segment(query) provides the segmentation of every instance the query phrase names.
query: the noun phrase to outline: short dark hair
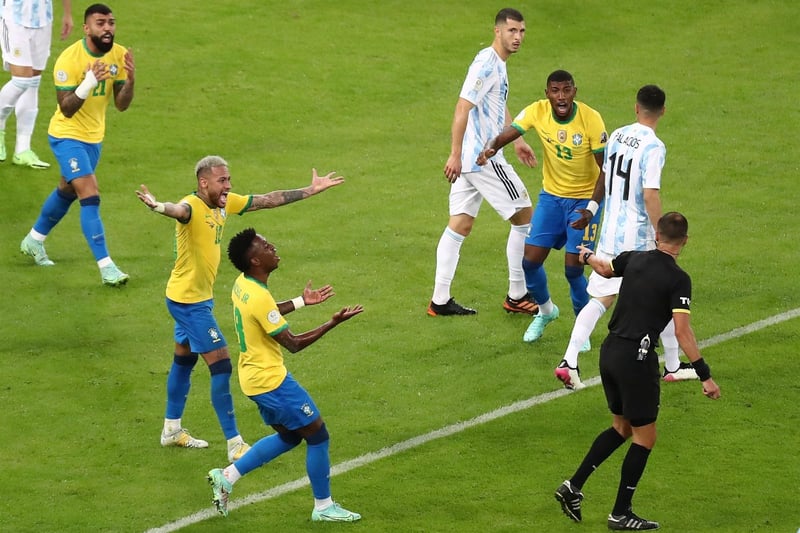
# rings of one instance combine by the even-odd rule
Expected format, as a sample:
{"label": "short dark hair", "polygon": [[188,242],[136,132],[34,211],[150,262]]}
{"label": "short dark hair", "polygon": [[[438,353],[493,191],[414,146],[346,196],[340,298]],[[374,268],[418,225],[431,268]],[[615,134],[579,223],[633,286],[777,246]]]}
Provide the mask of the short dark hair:
{"label": "short dark hair", "polygon": [[84,23],[91,15],[96,14],[108,15],[112,14],[112,10],[108,6],[104,4],[97,3],[91,5],[85,10],[84,17]]}
{"label": "short dark hair", "polygon": [[688,235],[688,221],[681,213],[672,211],[665,214],[658,220],[658,231],[662,240],[668,243],[674,244],[679,242]]}
{"label": "short dark hair", "polygon": [[248,228],[239,232],[230,240],[227,251],[229,260],[238,270],[244,273],[248,271],[250,267],[248,252],[257,234],[254,228]]}
{"label": "short dark hair", "polygon": [[572,75],[568,71],[564,70],[556,70],[549,75],[547,79],[547,84],[554,82],[571,82],[574,86],[574,79]]}
{"label": "short dark hair", "polygon": [[666,96],[664,91],[656,85],[651,84],[641,87],[637,94],[637,102],[648,111],[656,112],[660,111],[664,108]]}
{"label": "short dark hair", "polygon": [[511,8],[505,8],[500,10],[497,14],[495,18],[495,26],[506,22],[507,18],[517,22],[523,22],[524,20],[523,16],[518,10]]}

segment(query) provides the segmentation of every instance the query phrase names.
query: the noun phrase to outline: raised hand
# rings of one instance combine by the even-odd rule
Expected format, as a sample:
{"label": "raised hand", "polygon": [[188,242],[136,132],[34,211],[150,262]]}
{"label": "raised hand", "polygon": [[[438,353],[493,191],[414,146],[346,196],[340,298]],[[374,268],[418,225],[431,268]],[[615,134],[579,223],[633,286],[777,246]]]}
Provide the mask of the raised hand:
{"label": "raised hand", "polygon": [[332,320],[337,324],[345,321],[364,311],[363,306],[359,304],[359,305],[345,307],[343,308],[332,316]]}
{"label": "raised hand", "polygon": [[312,289],[312,283],[310,279],[304,288],[302,297],[305,304],[308,305],[313,305],[321,303],[331,297],[335,295],[335,293],[331,285],[325,285],[317,289]]}

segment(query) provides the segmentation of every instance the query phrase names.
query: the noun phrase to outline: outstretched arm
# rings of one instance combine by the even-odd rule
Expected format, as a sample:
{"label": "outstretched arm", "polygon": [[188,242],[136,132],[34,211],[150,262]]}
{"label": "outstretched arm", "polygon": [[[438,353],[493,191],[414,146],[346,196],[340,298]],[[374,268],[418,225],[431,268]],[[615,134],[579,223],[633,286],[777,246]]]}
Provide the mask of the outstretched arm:
{"label": "outstretched arm", "polygon": [[330,188],[344,183],[344,177],[337,176],[335,172],[331,172],[324,176],[318,176],[316,169],[312,169],[312,181],[310,185],[301,189],[284,190],[280,190],[253,196],[253,200],[248,210],[251,211],[268,208],[274,208],[308,198]]}
{"label": "outstretched arm", "polygon": [[344,307],[333,315],[330,320],[312,330],[299,334],[295,335],[287,328],[273,337],[274,339],[291,353],[296,353],[317,341],[319,338],[339,324],[363,312],[363,307],[360,305],[349,307]]}
{"label": "outstretched arm", "polygon": [[191,217],[191,207],[184,203],[158,202],[146,186],[142,184],[139,190],[135,191],[138,198],[150,209],[167,217],[176,219],[183,223],[188,222]]}
{"label": "outstretched arm", "polygon": [[[513,146],[518,159],[525,165],[531,168],[535,168],[538,164],[535,154],[533,150],[524,139],[522,135],[514,141]],[[513,120],[506,106],[505,115],[505,121],[504,126],[509,126]]]}
{"label": "outstretched arm", "polygon": [[476,162],[479,165],[485,165],[488,160],[492,157],[502,148],[509,143],[521,137],[522,133],[514,127],[509,125],[504,128],[496,137],[488,142],[485,148],[478,156]]}
{"label": "outstretched arm", "polygon": [[609,261],[597,257],[591,249],[579,244],[578,249],[579,262],[589,266],[600,275],[606,278],[610,278],[614,276],[614,272]]}
{"label": "outstretched arm", "polygon": [[277,303],[279,312],[284,315],[307,305],[315,305],[321,303],[335,295],[331,285],[325,285],[317,289],[312,289],[312,283],[310,279],[305,287],[301,296],[285,301]]}

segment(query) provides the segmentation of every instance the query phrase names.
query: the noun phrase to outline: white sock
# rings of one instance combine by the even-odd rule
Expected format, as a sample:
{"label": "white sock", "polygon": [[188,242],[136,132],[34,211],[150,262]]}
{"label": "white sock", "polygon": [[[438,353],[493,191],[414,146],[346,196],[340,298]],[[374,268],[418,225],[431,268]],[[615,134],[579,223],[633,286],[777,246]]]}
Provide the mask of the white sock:
{"label": "white sock", "polygon": [[182,423],[181,419],[166,419],[165,417],[163,432],[168,435],[177,431],[182,428]]}
{"label": "white sock", "polygon": [[440,305],[446,304],[451,297],[450,292],[450,288],[459,261],[460,249],[465,237],[455,232],[448,227],[444,231],[437,247],[437,260],[434,290],[432,299],[433,303]]}
{"label": "white sock", "polygon": [[522,264],[523,255],[524,255],[525,240],[530,224],[523,225],[511,225],[507,242],[507,247],[506,251],[508,263],[509,277],[509,285],[508,296],[517,300],[525,296],[527,292]]}
{"label": "white sock", "polygon": [[227,438],[227,442],[228,448],[229,448],[237,444],[243,443],[243,439],[242,439],[241,435],[238,435],[232,438],[228,439]]}
{"label": "white sock", "polygon": [[31,238],[40,242],[44,242],[47,236],[40,233],[33,229],[31,229],[29,233],[29,235]]}
{"label": "white sock", "polygon": [[0,131],[5,129],[7,119],[16,106],[17,101],[27,88],[27,78],[13,77],[0,89]]}
{"label": "white sock", "polygon": [[606,311],[606,309],[601,302],[593,297],[588,304],[581,310],[576,318],[565,354],[563,358],[571,368],[576,368],[578,365],[578,359],[580,350],[589,338],[597,323]]}
{"label": "white sock", "polygon": [[670,321],[661,333],[660,337],[661,343],[664,349],[664,353],[665,367],[668,372],[672,372],[677,371],[680,365],[679,354],[679,344],[675,332],[674,320],[670,320]]}
{"label": "white sock", "polygon": [[17,119],[17,133],[15,153],[21,153],[31,149],[31,140],[38,112],[38,94],[39,84],[41,77],[36,76],[29,79],[28,88],[21,94],[16,103],[15,112]]}
{"label": "white sock", "polygon": [[315,497],[315,510],[320,511],[325,509],[334,503],[331,497],[327,497],[329,498],[321,499],[316,499]]}
{"label": "white sock", "polygon": [[106,257],[101,259],[97,261],[98,268],[102,268],[110,265],[114,265],[112,259],[108,256]]}
{"label": "white sock", "polygon": [[553,305],[552,299],[548,299],[547,302],[542,303],[536,302],[539,306],[538,314],[548,315],[552,313],[554,308],[554,303]]}
{"label": "white sock", "polygon": [[242,476],[242,475],[235,466],[232,464],[223,469],[223,474],[228,481],[232,484],[235,484]]}

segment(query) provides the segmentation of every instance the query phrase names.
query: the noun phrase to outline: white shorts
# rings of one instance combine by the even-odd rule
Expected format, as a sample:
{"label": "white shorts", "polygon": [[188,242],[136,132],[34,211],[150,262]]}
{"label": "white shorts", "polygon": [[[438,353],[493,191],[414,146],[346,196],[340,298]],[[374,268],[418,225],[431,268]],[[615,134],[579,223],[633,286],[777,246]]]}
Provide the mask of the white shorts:
{"label": "white shorts", "polygon": [[[606,278],[592,271],[588,280],[587,291],[589,295],[595,298],[618,295],[622,284],[622,277],[618,277]],[[598,251],[596,254],[598,258],[605,259],[613,259],[613,256],[608,255]]]}
{"label": "white shorts", "polygon": [[532,206],[531,200],[525,185],[510,164],[505,164],[490,160],[480,171],[464,173],[452,184],[449,197],[449,215],[467,214],[473,217],[477,217],[483,199],[489,203],[504,220],[510,219],[515,213],[521,209]]}
{"label": "white shorts", "polygon": [[52,24],[39,28],[28,28],[3,19],[2,24],[0,42],[2,42],[2,56],[5,70],[10,70],[9,65],[31,67],[35,70],[43,71],[46,67],[50,52],[52,37]]}

